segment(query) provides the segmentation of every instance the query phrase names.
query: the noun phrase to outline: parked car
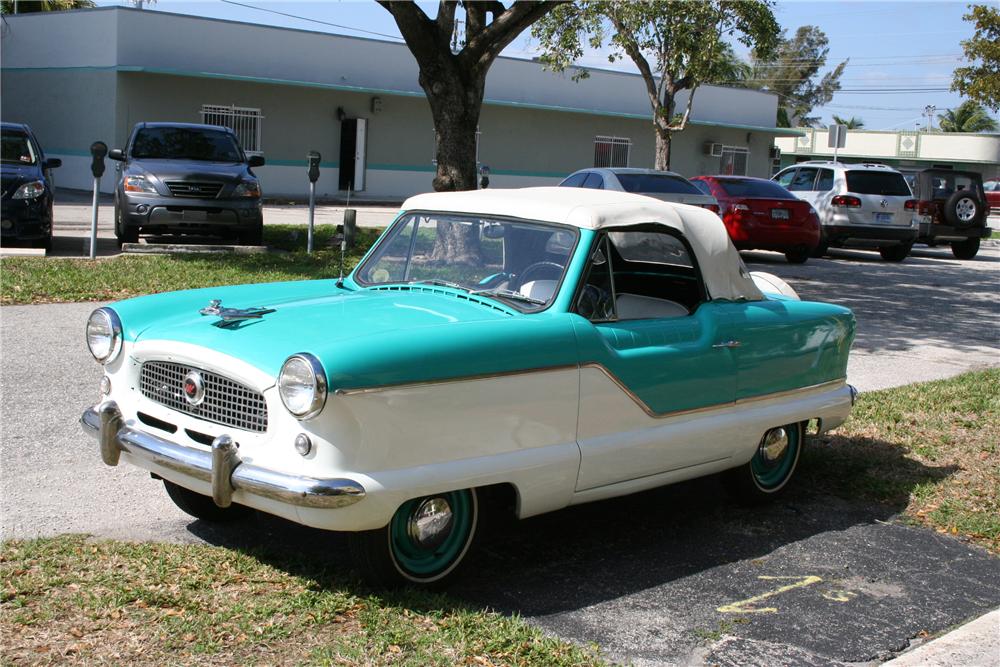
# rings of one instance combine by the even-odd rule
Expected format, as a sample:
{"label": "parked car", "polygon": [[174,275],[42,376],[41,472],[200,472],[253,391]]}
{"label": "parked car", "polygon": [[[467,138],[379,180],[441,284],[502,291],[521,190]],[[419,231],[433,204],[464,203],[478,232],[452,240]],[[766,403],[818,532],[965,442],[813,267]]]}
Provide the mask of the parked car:
{"label": "parked car", "polygon": [[121,162],[115,190],[115,231],[119,244],[136,242],[141,234],[164,234],[235,235],[242,244],[256,245],[261,244],[263,229],[262,203],[260,184],[252,169],[266,163],[262,155],[246,156],[234,132],[226,127],[177,123],[142,123],[135,125],[125,149],[110,150],[108,157]]}
{"label": "parked car", "polygon": [[51,170],[62,166],[59,158],[46,158],[40,144],[28,125],[17,123],[3,122],[0,126],[0,186],[2,190],[2,204],[0,212],[0,237],[4,242],[15,241],[29,241],[48,249],[52,247],[54,187]]}
{"label": "parked car", "polygon": [[588,168],[572,173],[560,183],[559,187],[575,187],[613,190],[638,194],[655,198],[662,201],[689,204],[703,207],[718,213],[720,208],[715,198],[702,192],[683,176],[674,172],[632,168]]}
{"label": "parked car", "polygon": [[820,241],[820,223],[815,211],[808,202],[801,201],[779,184],[765,179],[747,177],[721,176],[696,176],[690,181],[706,194],[713,196],[719,203],[722,218],[730,237],[739,250],[761,249],[782,252],[789,263],[805,263],[814,252]]}
{"label": "parked car", "polygon": [[772,178],[797,197],[811,204],[817,212],[821,225],[821,239],[813,256],[825,255],[829,247],[877,249],[886,261],[902,261],[908,256],[918,232],[914,221],[915,203],[910,189],[901,173],[884,165],[868,163],[856,164],[822,161],[810,161],[787,167]]}
{"label": "parked car", "polygon": [[989,210],[989,215],[1000,216],[1000,180],[991,180],[984,183],[984,191],[987,199]]}
{"label": "parked car", "polygon": [[347,532],[352,552],[364,576],[381,585],[434,584],[451,575],[466,556],[480,528],[485,503],[496,503],[521,518],[722,471],[732,491],[756,501],[780,493],[794,475],[810,419],[824,432],[844,422],[855,397],[844,376],[856,324],[849,309],[782,296],[781,279],[765,280],[773,294],[762,294],[714,213],[620,192],[534,188],[425,194],[407,199],[399,216],[347,278],[187,290],[125,300],[93,311],[85,328],[88,347],[104,368],[99,405],[84,412],[80,423],[99,440],[103,461],[112,466],[123,460],[153,472],[181,510],[206,521],[228,520],[255,508],[311,527]]}
{"label": "parked car", "polygon": [[918,173],[915,180],[914,193],[917,198],[918,242],[933,246],[939,243],[949,243],[956,258],[966,260],[974,258],[979,251],[981,238],[990,237],[990,230],[986,223],[989,209],[980,173],[945,169],[927,169]]}

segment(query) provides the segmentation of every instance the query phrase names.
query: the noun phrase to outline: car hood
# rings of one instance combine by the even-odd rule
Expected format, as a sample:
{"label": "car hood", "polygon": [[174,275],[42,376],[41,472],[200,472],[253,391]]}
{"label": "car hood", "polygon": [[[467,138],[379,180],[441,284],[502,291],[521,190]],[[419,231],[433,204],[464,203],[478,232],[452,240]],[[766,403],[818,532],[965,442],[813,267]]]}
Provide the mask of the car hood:
{"label": "car hood", "polygon": [[37,166],[23,166],[11,164],[3,164],[0,170],[0,185],[5,196],[9,188],[13,186],[27,181],[39,179],[41,177],[40,170]]}
{"label": "car hood", "polygon": [[[295,353],[309,352],[322,359],[331,355],[341,358],[362,350],[379,350],[383,336],[394,340],[384,345],[398,347],[401,341],[427,340],[427,331],[447,325],[453,329],[460,326],[514,318],[514,311],[488,299],[470,298],[460,292],[433,287],[404,287],[393,290],[370,289],[352,290],[338,288],[332,279],[203,289],[154,295],[120,302],[112,305],[122,321],[125,340],[179,342],[208,348],[240,359],[275,377],[286,358]],[[262,308],[274,310],[256,319],[249,319],[227,326],[219,326],[222,318],[198,312],[217,298],[224,308]]]}
{"label": "car hood", "polygon": [[206,180],[228,182],[237,182],[247,174],[247,168],[244,163],[216,162],[189,160],[175,160],[133,159],[129,165],[129,172],[142,172],[151,174],[162,180],[188,180],[193,181]]}

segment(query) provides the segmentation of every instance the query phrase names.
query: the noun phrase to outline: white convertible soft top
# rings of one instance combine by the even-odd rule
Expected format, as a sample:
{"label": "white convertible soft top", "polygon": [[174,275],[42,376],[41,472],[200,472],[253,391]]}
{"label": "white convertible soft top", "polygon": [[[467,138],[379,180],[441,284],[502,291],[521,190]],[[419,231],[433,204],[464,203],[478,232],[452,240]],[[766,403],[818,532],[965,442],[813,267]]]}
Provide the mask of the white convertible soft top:
{"label": "white convertible soft top", "polygon": [[537,187],[519,189],[499,189],[421,194],[407,199],[402,206],[403,211],[434,211],[503,216],[564,224],[595,230],[644,224],[660,224],[678,230],[691,244],[711,299],[760,300],[764,297],[750,276],[719,217],[710,211],[694,206],[664,202],[644,196],[614,191],[566,187]]}

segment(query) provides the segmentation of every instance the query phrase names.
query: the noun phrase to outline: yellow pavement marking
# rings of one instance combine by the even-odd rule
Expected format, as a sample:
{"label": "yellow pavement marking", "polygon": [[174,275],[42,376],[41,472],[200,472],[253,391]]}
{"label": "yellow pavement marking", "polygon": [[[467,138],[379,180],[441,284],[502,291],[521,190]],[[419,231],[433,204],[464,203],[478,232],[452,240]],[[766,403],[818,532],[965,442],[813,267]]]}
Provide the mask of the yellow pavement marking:
{"label": "yellow pavement marking", "polygon": [[776,580],[795,579],[795,582],[747,599],[718,607],[717,611],[723,613],[777,613],[777,607],[769,607],[755,608],[750,606],[763,600],[797,588],[801,588],[822,582],[822,578],[817,576],[774,576],[760,575],[757,579],[766,580]]}
{"label": "yellow pavement marking", "polygon": [[822,597],[828,600],[838,602],[847,602],[858,595],[854,592],[841,590],[831,590],[823,593]]}

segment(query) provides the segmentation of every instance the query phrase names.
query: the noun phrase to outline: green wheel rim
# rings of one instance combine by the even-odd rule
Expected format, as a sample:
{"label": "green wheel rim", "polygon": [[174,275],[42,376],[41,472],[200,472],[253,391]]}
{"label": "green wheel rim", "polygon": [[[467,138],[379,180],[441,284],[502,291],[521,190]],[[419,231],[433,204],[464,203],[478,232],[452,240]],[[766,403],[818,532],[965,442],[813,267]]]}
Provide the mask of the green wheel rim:
{"label": "green wheel rim", "polygon": [[[476,500],[470,490],[460,490],[428,497],[413,499],[403,504],[394,515],[390,524],[389,545],[393,559],[404,575],[414,579],[428,579],[445,573],[458,563],[468,547],[475,529],[477,514]],[[411,536],[409,528],[410,520],[424,502],[430,499],[444,499],[452,512],[452,521],[450,531],[440,544],[428,549]]]}
{"label": "green wheel rim", "polygon": [[783,427],[787,435],[788,444],[780,458],[774,461],[768,461],[759,447],[751,462],[751,469],[756,485],[764,491],[773,490],[781,487],[792,473],[799,454],[800,444],[800,428],[798,424],[792,424]]}

